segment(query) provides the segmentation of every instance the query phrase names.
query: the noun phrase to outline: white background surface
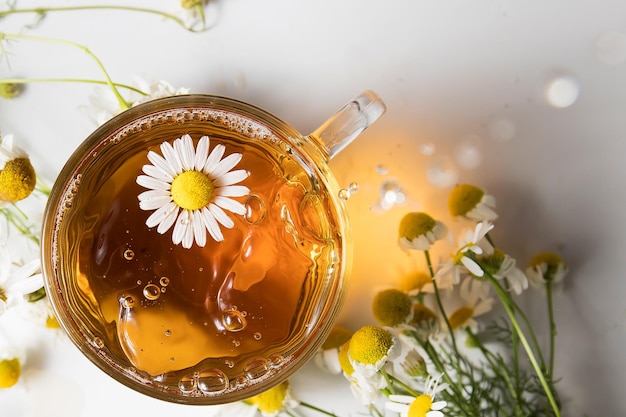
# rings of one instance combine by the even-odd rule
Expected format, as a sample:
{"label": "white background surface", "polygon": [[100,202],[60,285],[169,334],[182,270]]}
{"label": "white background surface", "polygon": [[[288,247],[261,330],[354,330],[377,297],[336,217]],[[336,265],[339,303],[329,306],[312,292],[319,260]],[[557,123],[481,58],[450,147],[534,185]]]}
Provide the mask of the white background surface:
{"label": "white background surface", "polygon": [[[373,89],[385,100],[389,112],[331,163],[341,185],[356,181],[361,188],[349,201],[355,237],[355,266],[351,290],[341,321],[354,329],[371,321],[368,307],[375,289],[396,284],[407,261],[395,246],[397,220],[408,210],[416,208],[441,215],[449,186],[442,186],[442,178],[475,183],[497,198],[500,216],[494,232],[497,242],[523,266],[537,251],[550,250],[563,255],[571,269],[564,292],[557,297],[558,351],[556,374],[563,378],[559,385],[566,406],[564,416],[626,416],[623,394],[626,383],[626,311],[623,300],[626,289],[625,177],[626,139],[626,2],[607,0],[496,1],[372,0],[337,1],[223,0],[210,10],[217,24],[207,32],[193,35],[157,17],[127,12],[72,12],[50,15],[37,29],[23,33],[68,39],[88,46],[102,61],[115,81],[130,83],[135,76],[162,79],[195,92],[225,95],[251,102],[276,114],[304,133],[310,132],[362,89]],[[4,335],[26,344],[28,356],[24,378],[16,389],[0,391],[0,416],[34,416],[95,417],[138,412],[156,415],[208,415],[209,409],[168,404],[133,393],[94,368],[64,337],[30,332],[28,325],[0,321]],[[80,107],[88,104],[93,86],[73,84],[32,84],[17,101],[0,100],[0,130],[14,134],[42,175],[52,181],[70,153],[94,127]],[[92,60],[77,50],[64,46],[23,42],[11,43],[9,62],[0,63],[0,77],[57,77],[102,78]],[[332,386],[311,366],[293,380],[300,397],[347,415],[361,412],[342,379]],[[393,179],[403,186],[408,202],[383,214],[372,213],[382,181]],[[580,93],[570,107],[560,108],[551,105],[545,93],[550,81],[568,76]],[[0,31],[18,31],[25,18],[0,20]],[[176,10],[175,0],[125,2]],[[375,169],[380,163],[390,170],[385,176]],[[433,155],[424,155],[424,147],[434,147]],[[54,3],[72,5],[81,2],[68,0]],[[17,1],[23,8],[36,2]]]}

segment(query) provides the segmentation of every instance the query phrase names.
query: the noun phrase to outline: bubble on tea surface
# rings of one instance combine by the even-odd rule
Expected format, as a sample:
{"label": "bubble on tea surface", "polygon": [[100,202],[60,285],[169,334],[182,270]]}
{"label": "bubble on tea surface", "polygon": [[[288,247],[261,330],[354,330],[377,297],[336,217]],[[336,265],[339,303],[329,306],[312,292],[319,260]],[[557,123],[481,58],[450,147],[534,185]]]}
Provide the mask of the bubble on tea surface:
{"label": "bubble on tea surface", "polygon": [[159,282],[161,286],[165,287],[170,284],[168,283],[170,282],[169,278],[164,276],[160,278]]}
{"label": "bubble on tea surface", "polygon": [[594,51],[597,58],[602,62],[609,65],[615,65],[620,64],[626,61],[626,34],[616,31],[611,31],[600,36],[596,41],[594,45]]}
{"label": "bubble on tea surface", "polygon": [[266,213],[266,207],[264,202],[258,195],[252,194],[246,199],[245,204],[245,212],[244,217],[247,222],[251,224],[257,224],[261,222],[265,217]]}
{"label": "bubble on tea surface", "polygon": [[148,284],[144,287],[143,292],[143,294],[146,299],[152,301],[156,300],[160,297],[161,293],[161,290],[157,285],[153,284]]}
{"label": "bubble on tea surface", "polygon": [[103,339],[100,337],[96,337],[93,339],[93,343],[97,348],[101,349],[105,347],[105,343]]}
{"label": "bubble on tea surface", "polygon": [[570,76],[561,76],[552,80],[547,84],[545,92],[545,97],[549,105],[558,108],[566,108],[574,104],[578,98],[580,92],[580,88],[577,80]]}
{"label": "bubble on tea surface", "polygon": [[268,361],[270,365],[277,367],[281,366],[284,362],[284,359],[282,355],[278,354],[273,354],[269,356]]}
{"label": "bubble on tea surface", "polygon": [[381,163],[376,166],[376,170],[378,174],[383,175],[387,175],[389,172],[389,168],[386,164],[382,163]]}
{"label": "bubble on tea surface", "polygon": [[258,341],[262,339],[262,334],[260,332],[256,332],[255,334],[254,332],[253,338]]}
{"label": "bubble on tea surface", "polygon": [[134,259],[135,254],[133,250],[129,249],[128,249],[124,251],[123,256],[126,260],[130,260]]}
{"label": "bubble on tea surface", "polygon": [[257,379],[263,376],[269,372],[270,366],[268,360],[264,358],[256,358],[249,361],[246,365],[244,369],[244,373],[248,379],[253,380]]}
{"label": "bubble on tea surface", "polygon": [[515,137],[516,131],[516,127],[515,123],[511,120],[507,118],[503,117],[495,118],[488,123],[487,129],[489,137],[493,140],[499,142],[507,142],[511,140]]}
{"label": "bubble on tea surface", "polygon": [[441,157],[431,162],[427,168],[427,178],[430,183],[438,187],[448,187],[453,185],[458,182],[459,176],[454,162],[449,157]]}
{"label": "bubble on tea surface", "polygon": [[218,369],[212,369],[206,370],[199,372],[197,380],[197,385],[200,391],[206,394],[213,394],[221,392],[225,390],[229,387],[229,379],[225,373]]}
{"label": "bubble on tea surface", "polygon": [[125,296],[120,299],[120,303],[123,308],[129,309],[133,308],[135,304],[135,300],[134,297],[130,296]]}
{"label": "bubble on tea surface", "polygon": [[189,375],[181,378],[178,383],[178,387],[181,392],[185,394],[189,394],[193,392],[195,390],[196,386],[196,381],[194,377],[194,376]]}
{"label": "bubble on tea surface", "polygon": [[243,330],[246,328],[247,324],[246,318],[242,312],[236,309],[231,309],[224,312],[222,316],[222,323],[225,329],[231,332],[238,332]]}

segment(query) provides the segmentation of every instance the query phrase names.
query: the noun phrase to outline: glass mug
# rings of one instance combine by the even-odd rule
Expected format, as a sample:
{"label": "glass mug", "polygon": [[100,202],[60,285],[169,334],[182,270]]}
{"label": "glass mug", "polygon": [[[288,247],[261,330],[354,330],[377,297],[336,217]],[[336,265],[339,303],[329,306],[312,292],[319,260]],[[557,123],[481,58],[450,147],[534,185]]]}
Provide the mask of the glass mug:
{"label": "glass mug", "polygon": [[365,90],[312,134],[305,136],[264,110],[233,99],[206,95],[183,95],[153,100],[127,110],[101,126],[80,145],[66,163],[52,189],[45,212],[42,236],[42,267],[47,291],[59,323],[81,352],[108,375],[138,392],[167,401],[190,404],[218,404],[245,399],[283,382],[314,355],[330,331],[345,298],[352,255],[348,221],[340,189],[326,163],[384,112],[386,107],[377,95]]}

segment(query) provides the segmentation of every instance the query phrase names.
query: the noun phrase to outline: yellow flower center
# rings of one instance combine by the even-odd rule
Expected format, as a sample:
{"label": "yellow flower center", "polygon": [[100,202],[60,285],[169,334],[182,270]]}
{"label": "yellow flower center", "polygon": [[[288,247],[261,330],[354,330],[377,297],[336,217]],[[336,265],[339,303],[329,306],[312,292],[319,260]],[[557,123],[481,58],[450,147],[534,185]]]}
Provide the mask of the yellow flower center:
{"label": "yellow flower center", "polygon": [[0,288],[0,300],[7,302],[7,298],[5,290],[1,287]]}
{"label": "yellow flower center", "polygon": [[473,317],[474,313],[474,308],[467,306],[463,306],[458,309],[453,313],[449,317],[449,321],[450,325],[453,329],[457,329],[465,324]]}
{"label": "yellow flower center", "polygon": [[187,210],[197,210],[207,206],[209,204],[214,193],[214,187],[210,178],[205,174],[198,171],[190,170],[182,173],[175,177],[171,185],[171,193],[174,203],[180,207]]}
{"label": "yellow flower center", "polygon": [[481,201],[485,193],[483,190],[475,186],[467,184],[460,184],[453,188],[449,195],[448,204],[449,211],[452,216],[463,216],[473,209],[476,208]]}
{"label": "yellow flower center", "polygon": [[12,99],[18,97],[21,93],[23,88],[23,84],[9,83],[0,83],[0,97],[7,99]]}
{"label": "yellow flower center", "polygon": [[435,220],[432,217],[425,213],[419,212],[413,212],[405,215],[400,222],[399,231],[399,236],[407,239],[410,241],[433,230],[436,224]]}
{"label": "yellow flower center", "polygon": [[11,202],[15,202],[23,199],[29,196],[35,188],[36,182],[36,173],[28,158],[17,158],[8,161],[0,172],[0,200]]}
{"label": "yellow flower center", "polygon": [[0,361],[0,388],[7,388],[11,387],[16,384],[20,376],[21,372],[21,366],[19,361],[16,357],[12,359],[5,359]]}
{"label": "yellow flower center", "polygon": [[374,326],[364,326],[355,332],[349,343],[349,354],[352,359],[362,364],[369,365],[374,365],[386,356],[393,345],[393,337],[388,331],[382,328]]}
{"label": "yellow flower center", "polygon": [[56,329],[60,328],[60,325],[58,321],[55,316],[51,315],[49,315],[46,317],[45,326],[46,328],[51,329]]}
{"label": "yellow flower center", "polygon": [[373,299],[372,309],[374,317],[379,324],[385,326],[394,326],[405,321],[405,320],[411,311],[412,303],[410,298],[405,292],[395,289],[390,289],[379,292]]}
{"label": "yellow flower center", "polygon": [[265,415],[274,415],[283,410],[289,387],[288,381],[285,381],[277,386],[249,399],[248,402],[257,406],[258,410]]}
{"label": "yellow flower center", "polygon": [[424,394],[417,396],[409,406],[408,417],[425,417],[426,413],[430,411],[432,406],[432,399],[428,394]]}
{"label": "yellow flower center", "polygon": [[497,248],[494,248],[494,252],[490,255],[482,258],[480,264],[482,269],[488,273],[493,275],[499,272],[500,268],[506,257],[506,254],[501,250]]}
{"label": "yellow flower center", "polygon": [[345,342],[339,349],[338,358],[342,371],[349,376],[355,371],[349,359],[349,353],[348,355],[349,347],[349,342]]}
{"label": "yellow flower center", "polygon": [[329,349],[338,348],[350,339],[352,335],[352,332],[343,326],[335,325],[332,329],[329,335],[323,344],[321,348],[325,350]]}

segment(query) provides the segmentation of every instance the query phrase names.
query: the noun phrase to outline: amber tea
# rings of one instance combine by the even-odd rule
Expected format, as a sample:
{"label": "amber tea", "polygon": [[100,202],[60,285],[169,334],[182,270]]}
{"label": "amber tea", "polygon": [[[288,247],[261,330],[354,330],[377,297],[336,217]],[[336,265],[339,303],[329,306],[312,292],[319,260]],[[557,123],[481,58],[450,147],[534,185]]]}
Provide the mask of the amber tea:
{"label": "amber tea", "polygon": [[[298,356],[312,356],[311,344],[318,346],[328,331],[344,294],[346,259],[345,223],[336,194],[338,189],[312,156],[293,142],[294,133],[277,128],[278,122],[261,122],[246,108],[226,109],[214,104],[196,105],[190,100],[184,105],[166,105],[144,115],[133,109],[120,126],[104,126],[77,151],[81,159],[63,171],[48,210],[43,249],[47,265],[47,287],[61,323],[80,349],[111,376],[149,395],[176,402],[215,403],[229,395],[229,401],[255,395],[255,387],[268,379],[285,380]],[[216,180],[205,187],[190,176],[189,182],[175,186],[179,172],[198,170],[221,161],[230,160],[212,173],[226,178],[223,167],[239,173],[238,181]],[[219,207],[194,208],[195,201],[202,201],[204,191]],[[195,163],[188,151],[207,151]],[[177,186],[191,194],[176,200]],[[219,196],[219,185],[234,187]],[[168,154],[175,167],[164,166]],[[231,155],[240,156],[233,166]],[[148,220],[160,208],[160,215]]]}

